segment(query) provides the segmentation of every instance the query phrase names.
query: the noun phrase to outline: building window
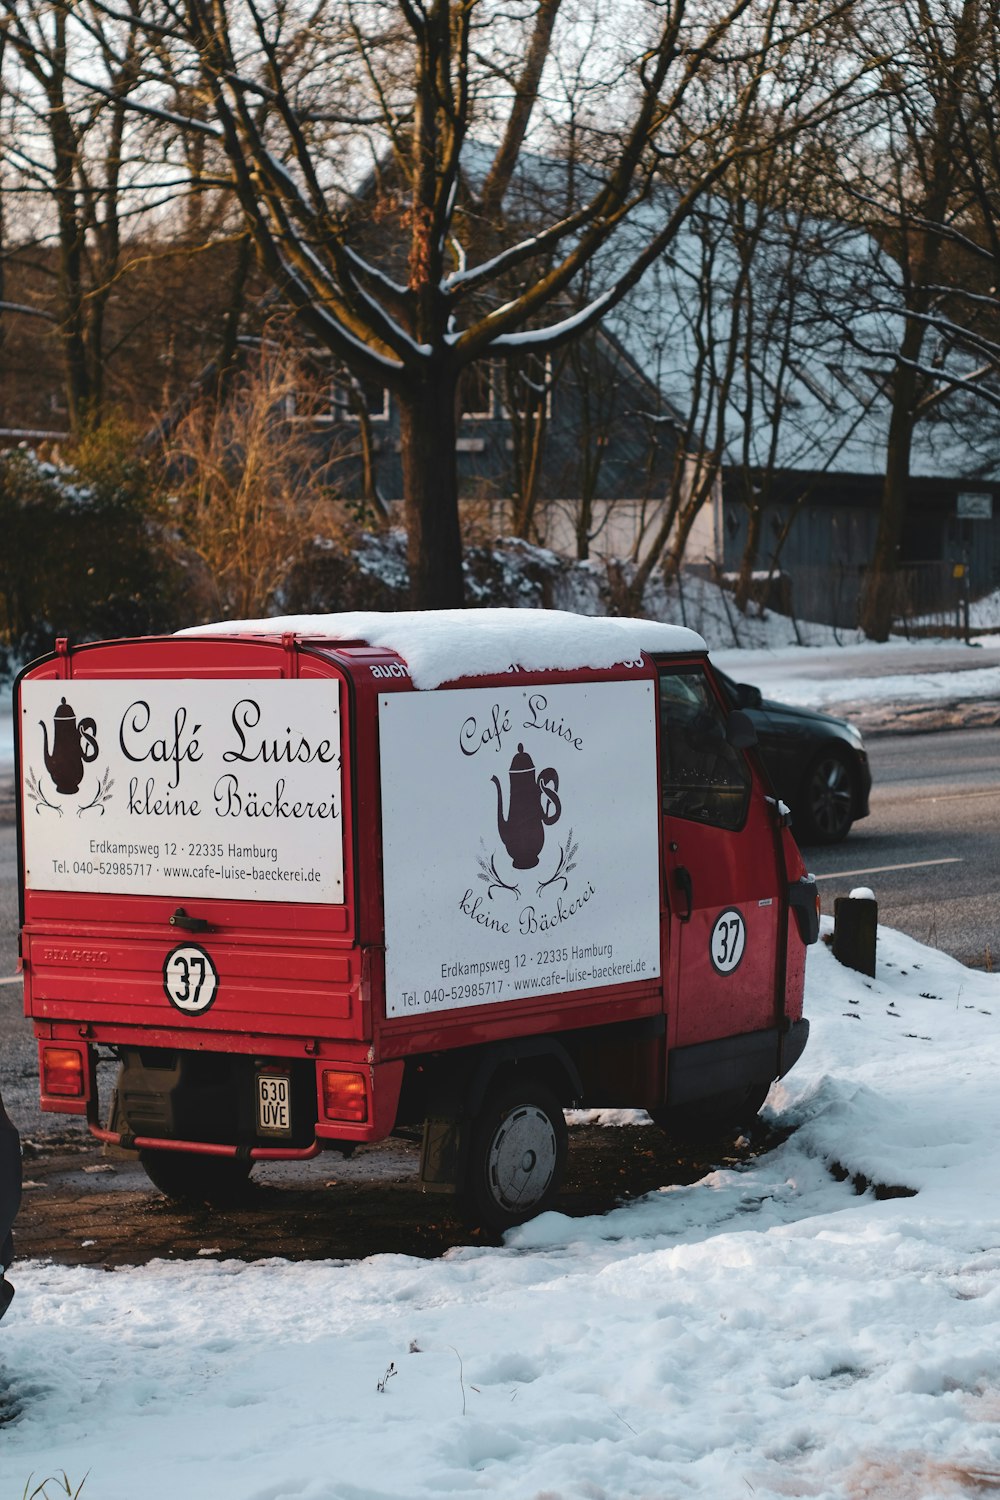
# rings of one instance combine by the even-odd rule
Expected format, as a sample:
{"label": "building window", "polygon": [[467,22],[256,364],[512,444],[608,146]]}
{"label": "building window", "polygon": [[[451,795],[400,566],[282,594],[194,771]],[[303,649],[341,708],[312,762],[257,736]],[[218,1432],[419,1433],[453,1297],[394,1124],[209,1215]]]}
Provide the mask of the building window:
{"label": "building window", "polygon": [[491,420],[495,415],[494,369],[491,361],[482,360],[465,367],[459,376],[459,414],[461,420]]}
{"label": "building window", "polygon": [[336,416],[345,421],[359,421],[363,410],[367,412],[370,421],[387,421],[389,417],[389,390],[375,382],[354,379],[348,384],[341,382],[335,383],[333,389],[333,408]]}
{"label": "building window", "polygon": [[551,354],[533,354],[508,362],[505,369],[503,412],[508,416],[513,415],[523,418],[534,418],[541,408],[548,419],[552,413],[552,397],[553,375]]}

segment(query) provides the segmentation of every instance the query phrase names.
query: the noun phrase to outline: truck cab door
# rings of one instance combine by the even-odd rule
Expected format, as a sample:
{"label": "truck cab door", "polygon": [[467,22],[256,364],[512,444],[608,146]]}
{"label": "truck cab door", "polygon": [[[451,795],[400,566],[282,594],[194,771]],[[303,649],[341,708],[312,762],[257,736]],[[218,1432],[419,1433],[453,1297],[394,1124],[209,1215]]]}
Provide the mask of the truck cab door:
{"label": "truck cab door", "polygon": [[781,933],[783,884],[774,809],[767,801],[746,754],[726,741],[726,717],[702,663],[659,665],[660,763],[664,869],[668,909],[664,963],[668,1003],[668,1046],[686,1046],[773,1028],[779,1021],[779,938]]}

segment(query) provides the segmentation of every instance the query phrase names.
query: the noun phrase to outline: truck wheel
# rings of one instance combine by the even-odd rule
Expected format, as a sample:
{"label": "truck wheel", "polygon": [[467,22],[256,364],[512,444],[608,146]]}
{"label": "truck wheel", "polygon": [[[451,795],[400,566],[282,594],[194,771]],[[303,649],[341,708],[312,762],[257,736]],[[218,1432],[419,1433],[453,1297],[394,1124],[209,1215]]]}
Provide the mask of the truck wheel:
{"label": "truck wheel", "polygon": [[852,770],[841,751],[832,748],[820,754],[811,764],[804,779],[800,805],[800,819],[792,828],[802,843],[831,844],[839,842],[845,838],[854,820],[854,780]]}
{"label": "truck wheel", "polygon": [[252,1162],[233,1158],[209,1157],[185,1152],[153,1149],[139,1151],[140,1162],[151,1182],[169,1198],[191,1203],[209,1203],[221,1206],[239,1201],[247,1192]]}
{"label": "truck wheel", "polygon": [[512,1080],[490,1090],[471,1128],[466,1194],[467,1206],[476,1223],[494,1230],[504,1230],[524,1222],[549,1208],[563,1180],[567,1148],[567,1129],[561,1105],[552,1090],[539,1080],[527,1076],[524,1080]]}

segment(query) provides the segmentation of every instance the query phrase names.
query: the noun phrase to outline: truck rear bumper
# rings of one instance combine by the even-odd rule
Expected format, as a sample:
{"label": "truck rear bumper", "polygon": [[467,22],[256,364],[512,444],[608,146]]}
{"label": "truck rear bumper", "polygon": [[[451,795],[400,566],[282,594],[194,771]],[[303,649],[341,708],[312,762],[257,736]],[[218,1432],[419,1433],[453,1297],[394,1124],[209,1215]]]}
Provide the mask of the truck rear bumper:
{"label": "truck rear bumper", "polygon": [[[400,1059],[379,1064],[320,1057],[291,1061],[216,1058],[223,1065],[219,1078],[212,1076],[212,1055],[155,1049],[124,1048],[118,1086],[106,1124],[101,1110],[93,1048],[87,1041],[39,1041],[41,1078],[53,1071],[46,1060],[49,1052],[75,1063],[60,1074],[59,1088],[76,1089],[75,1095],[43,1095],[43,1103],[50,1109],[85,1114],[91,1134],[98,1140],[132,1150],[184,1152],[197,1156],[250,1161],[307,1160],[327,1146],[383,1140],[395,1126],[404,1066]],[[279,1078],[287,1079],[289,1113],[273,1131],[253,1109],[260,1078],[270,1083]]]}
{"label": "truck rear bumper", "polygon": [[102,1127],[95,1121],[88,1121],[90,1132],[98,1140],[129,1150],[169,1150],[204,1156],[255,1161],[274,1160],[307,1160],[317,1155],[322,1148],[318,1138],[305,1148],[245,1146],[131,1135],[125,1131],[116,1131]]}

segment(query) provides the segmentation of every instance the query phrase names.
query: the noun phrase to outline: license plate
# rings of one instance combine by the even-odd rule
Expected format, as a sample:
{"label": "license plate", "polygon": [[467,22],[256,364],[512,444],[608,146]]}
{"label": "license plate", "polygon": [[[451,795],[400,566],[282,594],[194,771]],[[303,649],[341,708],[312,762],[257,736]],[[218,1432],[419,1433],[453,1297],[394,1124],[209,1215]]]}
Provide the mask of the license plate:
{"label": "license plate", "polygon": [[284,1074],[258,1074],[257,1079],[257,1126],[260,1134],[290,1135],[292,1128],[291,1120],[290,1077]]}

